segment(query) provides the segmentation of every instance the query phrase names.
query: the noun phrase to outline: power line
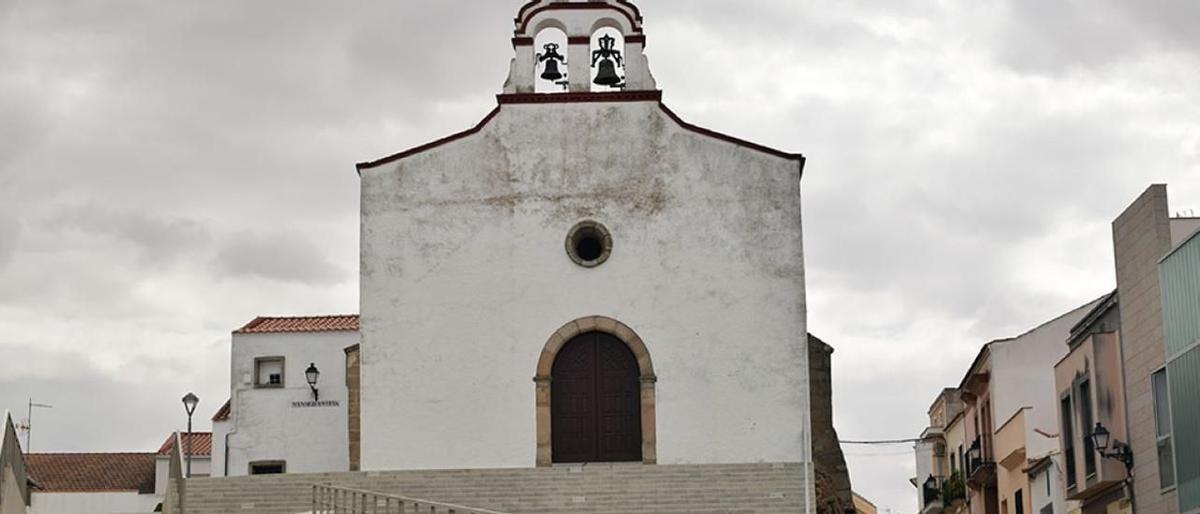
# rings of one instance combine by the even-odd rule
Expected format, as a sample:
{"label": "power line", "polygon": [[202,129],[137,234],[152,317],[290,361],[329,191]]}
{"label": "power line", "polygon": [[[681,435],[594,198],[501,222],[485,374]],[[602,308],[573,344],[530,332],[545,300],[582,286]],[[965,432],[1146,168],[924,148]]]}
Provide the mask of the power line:
{"label": "power line", "polygon": [[923,439],[917,438],[910,439],[880,440],[869,441],[859,440],[839,440],[839,444],[860,445],[884,445],[907,444],[919,442]]}

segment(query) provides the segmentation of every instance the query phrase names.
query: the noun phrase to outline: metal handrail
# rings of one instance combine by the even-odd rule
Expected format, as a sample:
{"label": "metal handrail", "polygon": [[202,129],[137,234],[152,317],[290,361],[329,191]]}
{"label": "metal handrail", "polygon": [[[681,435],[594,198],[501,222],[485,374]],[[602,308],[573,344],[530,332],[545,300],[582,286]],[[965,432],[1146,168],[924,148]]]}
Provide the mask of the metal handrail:
{"label": "metal handrail", "polygon": [[434,514],[508,514],[502,512],[453,504],[330,485],[326,484],[312,484],[312,514],[383,514],[416,512]]}

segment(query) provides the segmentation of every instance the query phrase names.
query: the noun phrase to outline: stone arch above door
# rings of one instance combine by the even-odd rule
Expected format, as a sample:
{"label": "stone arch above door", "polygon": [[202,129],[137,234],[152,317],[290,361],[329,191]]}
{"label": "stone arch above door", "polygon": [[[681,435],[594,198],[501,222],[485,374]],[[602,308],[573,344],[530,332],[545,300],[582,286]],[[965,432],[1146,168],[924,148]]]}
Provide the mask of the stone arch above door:
{"label": "stone arch above door", "polygon": [[536,465],[540,467],[552,466],[552,442],[551,403],[552,371],[555,359],[564,345],[578,335],[590,332],[602,332],[612,335],[629,347],[638,361],[640,384],[642,459],[643,464],[657,463],[656,450],[655,389],[657,379],[649,352],[641,338],[628,326],[614,319],[601,316],[590,316],[569,322],[553,333],[545,344],[537,365],[535,402],[537,439]]}

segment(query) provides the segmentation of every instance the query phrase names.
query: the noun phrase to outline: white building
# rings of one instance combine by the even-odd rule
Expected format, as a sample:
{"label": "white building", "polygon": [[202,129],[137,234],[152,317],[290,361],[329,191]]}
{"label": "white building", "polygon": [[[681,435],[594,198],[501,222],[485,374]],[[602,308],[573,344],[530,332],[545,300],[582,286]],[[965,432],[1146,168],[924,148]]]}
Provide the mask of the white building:
{"label": "white building", "polygon": [[362,192],[361,249],[362,469],[370,470],[549,466],[553,463],[624,461],[679,464],[704,463],[811,462],[801,199],[802,158],[687,124],[663,105],[643,52],[646,39],[638,9],[625,0],[579,2],[539,0],[520,8],[512,42],[516,55],[497,107],[472,130],[359,166]]}
{"label": "white building", "polygon": [[[186,456],[190,454],[191,470],[190,477],[206,477],[212,475],[212,432],[193,432],[190,436],[186,433],[179,433],[180,445],[186,460]],[[173,432],[163,443],[156,454],[155,473],[155,494],[161,498],[165,495],[169,480],[170,455],[176,436]]]}
{"label": "white building", "polygon": [[[325,317],[257,318],[232,334],[230,401],[213,417],[213,476],[232,476],[252,474],[349,471],[347,397],[344,349],[358,342],[358,316],[330,316]],[[310,386],[306,372],[314,368],[319,373],[315,386]]]}

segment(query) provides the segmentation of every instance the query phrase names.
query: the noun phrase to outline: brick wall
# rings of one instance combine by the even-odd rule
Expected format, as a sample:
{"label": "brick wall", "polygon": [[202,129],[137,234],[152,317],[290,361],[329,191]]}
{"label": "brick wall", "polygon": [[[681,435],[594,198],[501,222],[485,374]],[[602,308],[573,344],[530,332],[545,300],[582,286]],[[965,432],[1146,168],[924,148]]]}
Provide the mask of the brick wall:
{"label": "brick wall", "polygon": [[348,432],[350,471],[357,471],[361,469],[361,408],[360,347],[356,345],[346,349],[346,377],[348,392]]}
{"label": "brick wall", "polygon": [[1169,211],[1166,185],[1154,185],[1149,188],[1113,222],[1113,236],[1117,283],[1121,305],[1121,336],[1127,412],[1131,446],[1135,457],[1134,505],[1137,513],[1174,514],[1178,509],[1174,492],[1161,493],[1154,416],[1154,406],[1150,380],[1151,374],[1165,365],[1161,296],[1157,263],[1171,248]]}
{"label": "brick wall", "polygon": [[808,339],[810,398],[816,505],[818,514],[854,512],[850,478],[835,428],[832,421],[831,360],[833,348],[811,334]]}

